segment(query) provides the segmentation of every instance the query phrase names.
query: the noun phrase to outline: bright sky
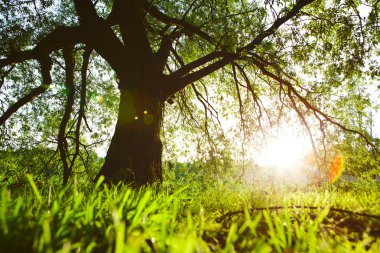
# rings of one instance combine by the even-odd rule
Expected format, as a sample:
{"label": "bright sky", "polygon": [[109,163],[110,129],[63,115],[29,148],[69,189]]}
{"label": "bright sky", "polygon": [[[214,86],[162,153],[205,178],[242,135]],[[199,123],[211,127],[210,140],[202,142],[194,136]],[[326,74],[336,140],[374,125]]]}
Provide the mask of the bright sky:
{"label": "bright sky", "polygon": [[311,148],[310,141],[306,136],[300,133],[297,128],[290,125],[284,128],[278,128],[273,130],[270,137],[267,140],[266,144],[259,152],[254,155],[258,164],[263,166],[270,167],[274,167],[284,169],[288,169],[296,164],[301,161],[304,156],[311,152]]}

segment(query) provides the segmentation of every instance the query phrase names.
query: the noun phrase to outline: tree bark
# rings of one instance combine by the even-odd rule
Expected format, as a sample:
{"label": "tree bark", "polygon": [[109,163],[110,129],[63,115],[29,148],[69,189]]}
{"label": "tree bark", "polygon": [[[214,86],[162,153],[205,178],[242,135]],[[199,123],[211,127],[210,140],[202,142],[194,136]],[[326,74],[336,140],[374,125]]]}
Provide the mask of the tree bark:
{"label": "tree bark", "polygon": [[125,89],[121,89],[120,101],[118,118],[113,137],[103,166],[97,177],[103,175],[107,183],[119,183],[117,182],[131,183],[135,186],[140,186],[162,180],[162,166],[161,162],[162,150],[162,144],[160,138],[160,133],[162,118],[163,103],[157,98],[155,98],[147,92],[139,89],[131,90]]}

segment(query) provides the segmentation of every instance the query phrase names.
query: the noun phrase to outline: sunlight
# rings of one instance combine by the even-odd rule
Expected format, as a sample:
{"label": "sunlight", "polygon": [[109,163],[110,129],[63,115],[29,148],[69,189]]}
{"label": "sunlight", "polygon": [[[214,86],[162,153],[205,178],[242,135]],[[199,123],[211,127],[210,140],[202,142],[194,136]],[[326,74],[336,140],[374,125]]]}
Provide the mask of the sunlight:
{"label": "sunlight", "polygon": [[256,162],[262,167],[264,167],[276,172],[281,175],[285,175],[289,173],[295,173],[302,167],[306,157],[311,151],[311,147],[310,140],[305,136],[299,133],[295,127],[290,126],[277,129],[268,137],[261,150],[256,155]]}

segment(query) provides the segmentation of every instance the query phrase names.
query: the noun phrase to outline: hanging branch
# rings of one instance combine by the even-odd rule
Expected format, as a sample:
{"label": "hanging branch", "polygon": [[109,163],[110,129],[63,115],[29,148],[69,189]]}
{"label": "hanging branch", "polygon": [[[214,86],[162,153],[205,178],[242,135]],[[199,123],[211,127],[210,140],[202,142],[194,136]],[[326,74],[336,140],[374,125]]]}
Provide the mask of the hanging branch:
{"label": "hanging branch", "polygon": [[[259,55],[255,53],[249,53],[250,57],[247,58],[247,62],[248,60],[249,62],[252,57],[257,59],[265,65],[263,66],[270,66],[274,68],[277,72],[282,74],[292,82],[297,85],[300,89],[308,93],[316,93],[306,88],[299,83],[298,80],[297,80],[282,69],[279,64],[275,62],[271,62],[265,59]],[[284,91],[283,88],[282,91]]]}
{"label": "hanging branch", "polygon": [[311,104],[310,102],[297,92],[291,83],[279,77],[266,69],[264,65],[259,61],[255,59],[252,59],[252,63],[258,67],[264,75],[268,76],[282,85],[285,85],[292,94],[294,94],[297,99],[308,109],[316,113],[330,123],[340,128],[346,132],[350,132],[358,135],[365,140],[366,143],[373,148],[378,153],[380,153],[375,144],[370,141],[364,134],[358,131],[348,128],[335,120],[330,116],[323,112],[318,108]]}
{"label": "hanging branch", "polygon": [[247,74],[242,66],[241,67],[238,63],[234,62],[233,65],[235,66],[242,76],[246,84],[245,88],[249,91],[253,99],[255,108],[257,108],[257,110],[255,110],[258,120],[259,128],[262,132],[262,133],[266,133],[265,132],[262,126],[262,118],[263,114],[262,111],[263,109],[266,114],[268,119],[271,126],[271,120],[268,112],[264,106],[261,100],[254,90],[252,85]]}
{"label": "hanging branch", "polygon": [[[190,116],[189,122],[194,122],[197,127],[200,128],[202,127],[194,117],[191,108],[188,106],[186,97],[184,94],[185,91],[183,90],[182,89],[179,93],[179,101],[178,105],[180,110],[184,116],[184,119],[187,119],[187,115],[191,115]],[[185,64],[184,63],[181,57],[177,54],[176,50],[172,48],[170,51],[173,53],[173,57],[171,54],[170,56],[172,57],[175,64],[176,65],[182,66]],[[172,97],[170,97],[167,101],[170,103],[174,103],[172,99]],[[168,68],[169,70],[170,72],[170,68]],[[185,112],[187,111],[188,113]]]}
{"label": "hanging branch", "polygon": [[233,75],[235,86],[237,93],[239,105],[239,112],[241,124],[241,130],[243,133],[243,139],[241,145],[243,157],[243,164],[241,173],[239,177],[241,180],[245,173],[245,150],[246,132],[246,128],[245,121],[243,115],[243,105],[239,86],[243,86],[240,82],[237,76],[236,67],[237,66],[233,64],[231,65],[232,67]]}
{"label": "hanging branch", "polygon": [[184,122],[186,119],[186,123],[188,124],[192,122],[196,125],[197,128],[201,129],[202,127],[201,125],[194,116],[193,113],[192,109],[189,106],[187,102],[186,96],[184,93],[186,92],[183,90],[181,91],[180,92],[180,100],[178,100],[182,103],[178,103],[180,111],[181,111],[184,116]]}
{"label": "hanging branch", "polygon": [[199,93],[201,98],[202,98],[204,102],[208,105],[208,109],[212,117],[213,116],[215,118],[219,125],[220,127],[221,125],[221,121],[220,123],[218,112],[214,107],[209,101],[207,88],[205,83],[201,80],[198,81],[202,84],[202,85],[205,91],[206,97],[203,96],[202,93]]}
{"label": "hanging branch", "polygon": [[200,92],[199,92],[194,84],[191,84],[191,86],[198,100],[202,105],[204,109],[205,117],[205,119],[204,124],[206,133],[209,133],[208,126],[208,113],[209,109],[205,102],[202,98],[202,96]]}
{"label": "hanging branch", "polygon": [[[235,66],[232,64],[233,77],[234,79],[235,86],[237,93],[239,105],[239,113],[241,121],[242,126],[244,126],[243,109],[243,105],[242,101],[239,87],[240,83],[237,77]],[[243,128],[244,130],[244,127]]]}
{"label": "hanging branch", "polygon": [[67,95],[67,99],[65,107],[64,115],[63,115],[59,129],[58,138],[58,148],[60,152],[61,160],[63,164],[63,185],[66,185],[69,177],[71,173],[70,168],[67,161],[67,153],[68,145],[65,134],[67,125],[70,119],[70,116],[73,108],[75,91],[74,78],[75,62],[73,50],[73,47],[65,47],[63,50],[63,56],[65,61],[66,71],[66,88],[68,92]]}
{"label": "hanging branch", "polygon": [[314,116],[318,119],[319,123],[319,129],[322,134],[322,144],[324,155],[323,162],[326,163],[327,159],[327,150],[325,140],[326,140],[325,125],[325,124],[318,114],[315,112],[313,112]]}
{"label": "hanging branch", "polygon": [[[188,119],[187,115],[190,115],[189,121],[187,122],[194,122],[196,126],[196,127],[201,128],[201,126],[198,122],[193,116],[191,108],[189,108],[185,94],[184,95],[185,90],[181,90],[179,93],[179,97],[178,104],[180,110],[184,116],[184,119]],[[175,65],[182,65],[184,64],[183,61],[178,54],[177,55],[174,49],[173,50],[174,58],[173,58]],[[170,104],[174,103],[173,99],[174,95],[167,100]],[[188,113],[185,112],[187,111]]]}
{"label": "hanging branch", "polygon": [[309,136],[310,141],[312,145],[313,152],[315,156],[318,169],[319,168],[320,168],[318,152],[316,147],[312,133],[309,125],[304,115],[299,109],[292,95],[292,93],[290,89],[288,89],[288,93],[287,94],[291,102],[293,110],[295,110],[301,122],[304,126],[306,129]]}
{"label": "hanging branch", "polygon": [[86,48],[83,54],[83,60],[81,72],[81,81],[80,102],[80,106],[78,114],[77,122],[75,132],[75,152],[71,161],[71,164],[69,170],[71,172],[75,163],[75,161],[80,152],[80,132],[82,119],[84,118],[86,102],[87,92],[87,72],[90,58],[92,51],[92,49],[88,48]]}
{"label": "hanging branch", "polygon": [[8,110],[4,112],[4,114],[0,116],[0,126],[2,126],[10,116],[16,112],[23,106],[28,103],[32,101],[47,90],[52,82],[50,71],[52,67],[52,60],[47,56],[46,56],[38,60],[40,64],[41,69],[42,79],[42,84],[38,87],[35,88],[29,93],[20,99],[14,104],[8,108]]}
{"label": "hanging branch", "polygon": [[[211,144],[212,143],[215,147],[214,140],[211,138],[208,125],[208,111],[212,117],[216,118],[220,125],[219,119],[217,115],[217,112],[214,107],[210,104],[208,100],[204,98],[201,92],[200,93],[193,82],[191,86],[195,94],[197,99],[202,105],[204,109],[205,117],[204,125],[205,129],[205,132]],[[182,59],[172,47],[171,52],[172,52],[174,56],[174,60],[182,67],[185,65],[183,60]],[[183,99],[184,104],[188,111],[191,115],[191,118],[194,119],[191,110],[187,105],[185,99]],[[216,115],[213,115],[215,111]],[[197,125],[199,123],[195,121]]]}

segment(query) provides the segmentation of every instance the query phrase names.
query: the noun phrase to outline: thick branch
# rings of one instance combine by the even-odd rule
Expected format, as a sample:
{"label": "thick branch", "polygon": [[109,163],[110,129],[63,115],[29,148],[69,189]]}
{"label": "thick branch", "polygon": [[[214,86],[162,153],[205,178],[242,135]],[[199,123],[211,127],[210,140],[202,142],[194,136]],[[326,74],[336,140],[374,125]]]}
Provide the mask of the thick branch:
{"label": "thick branch", "polygon": [[126,52],[124,46],[114,33],[111,28],[106,21],[98,16],[94,7],[91,0],[74,0],[76,10],[80,20],[81,26],[83,29],[83,33],[86,39],[86,43],[97,51],[110,65],[118,74],[122,74],[125,71],[124,66],[124,62],[126,58]]}
{"label": "thick branch", "polygon": [[115,0],[112,12],[115,19],[120,28],[121,33],[125,46],[130,50],[136,50],[141,51],[145,54],[150,54],[151,52],[150,44],[148,39],[144,25],[144,16],[142,15],[142,11],[139,0],[127,0],[129,1],[121,0]]}
{"label": "thick branch", "polygon": [[0,126],[4,124],[9,117],[14,113],[18,111],[21,107],[30,102],[43,93],[48,89],[52,81],[51,77],[50,72],[52,66],[52,62],[50,58],[47,57],[43,59],[40,59],[40,63],[42,78],[42,83],[39,87],[35,88],[29,93],[23,97],[14,104],[6,111],[4,113],[0,118]]}
{"label": "thick branch", "polygon": [[200,58],[183,66],[182,67],[171,74],[171,77],[175,78],[179,78],[187,74],[195,69],[204,65],[211,61],[221,57],[225,57],[231,54],[221,51],[215,51]]}
{"label": "thick branch", "polygon": [[66,184],[71,173],[67,160],[67,142],[65,134],[67,125],[73,108],[75,91],[74,79],[74,75],[75,63],[73,49],[72,47],[68,48],[64,48],[63,54],[65,61],[66,82],[67,96],[67,101],[65,107],[64,115],[63,115],[59,129],[58,138],[58,148],[60,152],[61,160],[63,164],[63,184]]}
{"label": "thick branch", "polygon": [[155,53],[155,57],[157,64],[159,73],[160,71],[161,73],[164,69],[172,47],[172,40],[171,36],[164,36],[161,41],[160,47],[158,51]]}
{"label": "thick branch", "polygon": [[[297,15],[298,12],[305,6],[313,2],[315,0],[300,0],[294,5],[292,9],[283,16],[279,18],[273,23],[271,27],[261,33],[253,40],[247,45],[237,49],[236,53],[230,53],[226,55],[221,59],[217,61],[212,63],[205,67],[197,71],[180,78],[179,79],[175,76],[171,82],[167,86],[167,88],[164,92],[165,98],[166,98],[184,88],[189,84],[202,78],[216,71],[230,63],[238,59],[254,49],[258,45],[267,37],[274,34],[278,29],[282,25],[287,21]],[[181,68],[179,73],[184,72],[188,72],[189,68],[191,72],[191,70],[206,64],[211,61],[215,59],[216,52],[213,52],[187,65],[192,65],[182,72]],[[209,57],[210,61],[206,61]]]}
{"label": "thick branch", "polygon": [[13,64],[23,62],[27,60],[44,58],[52,52],[69,45],[73,45],[84,41],[80,27],[58,27],[39,42],[34,49],[11,54],[6,58],[0,60],[0,68]]}
{"label": "thick branch", "polygon": [[236,54],[229,54],[229,55],[225,57],[220,60],[213,63],[197,71],[180,78],[172,78],[170,82],[166,85],[164,90],[163,93],[163,99],[166,99],[175,93],[184,88],[189,84],[190,84],[208,75],[225,66],[234,60],[237,59],[235,55]]}
{"label": "thick branch", "polygon": [[23,62],[27,60],[34,59],[35,59],[35,54],[33,50],[27,50],[29,51],[24,51],[16,53],[13,53],[6,58],[2,59],[0,59],[0,68],[17,63]]}

